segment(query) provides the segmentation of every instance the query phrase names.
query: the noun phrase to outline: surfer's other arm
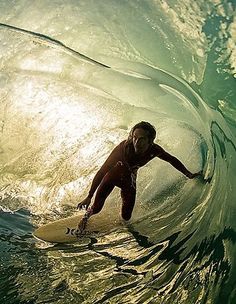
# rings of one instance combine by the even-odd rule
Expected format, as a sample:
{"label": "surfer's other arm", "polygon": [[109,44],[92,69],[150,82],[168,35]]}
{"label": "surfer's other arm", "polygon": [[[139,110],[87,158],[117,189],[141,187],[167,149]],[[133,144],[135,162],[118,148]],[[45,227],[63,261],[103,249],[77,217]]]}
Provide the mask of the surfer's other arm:
{"label": "surfer's other arm", "polygon": [[192,173],[183,165],[181,161],[174,156],[165,151],[164,149],[159,146],[160,151],[159,152],[157,156],[161,159],[168,162],[179,171],[183,173],[184,175],[190,179],[192,179],[198,176],[202,176],[202,171],[200,171],[196,173]]}

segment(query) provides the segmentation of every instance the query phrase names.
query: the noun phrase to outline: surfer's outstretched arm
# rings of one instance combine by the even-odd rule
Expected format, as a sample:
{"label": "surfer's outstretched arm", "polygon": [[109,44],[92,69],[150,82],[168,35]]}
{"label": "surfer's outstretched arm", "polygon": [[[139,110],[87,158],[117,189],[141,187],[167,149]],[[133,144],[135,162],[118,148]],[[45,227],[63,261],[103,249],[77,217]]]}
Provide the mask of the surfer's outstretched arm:
{"label": "surfer's outstretched arm", "polygon": [[191,173],[183,164],[183,163],[174,156],[165,151],[163,148],[160,148],[160,151],[157,156],[161,159],[168,162],[179,171],[183,173],[186,176],[191,179],[192,179],[198,176],[202,176],[202,171],[200,171],[196,173]]}
{"label": "surfer's outstretched arm", "polygon": [[77,208],[81,208],[85,206],[86,208],[87,209],[91,202],[93,196],[96,190],[100,184],[106,174],[109,170],[109,168],[103,165],[99,171],[96,174],[92,182],[92,184],[87,197],[81,202],[77,205]]}
{"label": "surfer's outstretched arm", "polygon": [[119,145],[115,147],[102,166],[96,174],[94,178],[93,179],[92,184],[87,197],[81,202],[77,205],[77,208],[82,208],[84,205],[86,208],[87,209],[91,202],[91,200],[94,194],[98,187],[101,183],[103,179],[106,174],[120,159],[120,154],[121,144],[119,144]]}

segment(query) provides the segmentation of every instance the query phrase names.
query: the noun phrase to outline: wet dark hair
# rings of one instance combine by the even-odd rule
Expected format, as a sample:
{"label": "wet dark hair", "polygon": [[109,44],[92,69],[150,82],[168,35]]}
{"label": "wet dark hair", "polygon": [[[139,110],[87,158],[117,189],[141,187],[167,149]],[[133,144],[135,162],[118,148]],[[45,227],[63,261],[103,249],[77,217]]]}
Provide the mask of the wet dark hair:
{"label": "wet dark hair", "polygon": [[152,142],[153,142],[156,136],[156,130],[154,126],[147,122],[143,121],[140,122],[135,125],[134,126],[131,130],[129,134],[128,141],[131,141],[132,139],[133,134],[136,129],[142,129],[146,131],[148,135],[148,137],[151,143]]}

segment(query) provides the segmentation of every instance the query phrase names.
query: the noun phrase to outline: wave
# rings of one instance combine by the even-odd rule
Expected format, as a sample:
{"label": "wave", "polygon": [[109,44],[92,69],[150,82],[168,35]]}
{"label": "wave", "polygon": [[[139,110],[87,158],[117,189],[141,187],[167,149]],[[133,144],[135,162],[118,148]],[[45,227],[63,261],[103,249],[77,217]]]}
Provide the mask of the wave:
{"label": "wave", "polygon": [[[156,126],[158,134],[157,140],[166,150],[175,155],[193,172],[203,169],[205,180],[188,180],[166,163],[156,159],[139,171],[137,201],[132,222],[126,227],[121,227],[107,235],[83,241],[88,256],[79,265],[87,264],[93,270],[94,279],[86,279],[86,270],[82,275],[92,291],[100,281],[101,269],[105,272],[102,283],[109,287],[111,278],[115,284],[95,302],[99,303],[123,296],[141,303],[144,299],[187,302],[189,298],[203,302],[208,298],[224,297],[224,288],[232,277],[232,266],[234,262],[235,226],[235,191],[233,187],[236,164],[233,158],[236,140],[232,130],[221,114],[204,100],[198,87],[190,84],[178,76],[154,65],[150,61],[134,62],[123,60],[114,60],[108,65],[81,53],[61,42],[48,36],[5,24],[0,24],[1,55],[0,89],[0,173],[0,205],[3,213],[24,208],[30,212],[35,225],[54,216],[61,217],[71,210],[85,195],[94,175],[114,146],[127,137],[130,129],[137,121],[146,120]],[[70,263],[83,254],[77,246],[47,253],[46,264],[50,265],[59,256],[63,260],[53,268],[57,288],[81,293],[81,287],[75,284],[79,271],[74,269],[63,257],[68,254]],[[119,193],[115,190],[105,205],[104,220],[115,220],[119,213]],[[58,278],[66,267],[68,271],[68,277]],[[96,290],[90,296],[91,301],[96,298]],[[82,283],[82,293],[86,299],[85,287]],[[42,280],[37,276],[37,285]],[[24,279],[29,277],[25,272]]]}
{"label": "wave", "polygon": [[[186,155],[187,159],[195,153],[196,169],[200,167],[201,158],[200,146],[207,145],[209,137],[202,122],[203,112],[209,111],[198,96],[186,83],[163,71],[139,64],[132,64],[128,67],[120,66],[108,70],[105,66],[76,52],[71,50],[59,42],[51,41],[46,37],[26,31],[2,25],[2,40],[11,41],[9,50],[6,57],[2,61],[3,67],[1,75],[2,83],[2,142],[1,146],[2,154],[2,197],[14,190],[20,198],[29,197],[38,204],[40,200],[45,202],[66,200],[65,195],[70,194],[70,200],[76,198],[76,189],[87,188],[95,171],[104,160],[111,148],[126,137],[131,126],[137,120],[146,119],[158,126],[159,140],[169,148],[173,149],[167,138],[176,137],[176,152],[180,154],[184,153],[179,144],[184,141],[192,150]],[[205,137],[197,130],[200,126],[205,133]],[[210,154],[206,150],[204,158]],[[124,89],[124,82],[129,83]]]}

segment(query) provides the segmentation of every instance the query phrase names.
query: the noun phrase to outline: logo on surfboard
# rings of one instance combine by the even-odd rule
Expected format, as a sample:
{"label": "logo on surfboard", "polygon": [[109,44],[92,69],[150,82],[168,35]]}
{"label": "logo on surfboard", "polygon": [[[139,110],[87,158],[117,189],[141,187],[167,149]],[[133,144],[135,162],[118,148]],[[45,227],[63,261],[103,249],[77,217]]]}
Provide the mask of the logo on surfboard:
{"label": "logo on surfboard", "polygon": [[83,236],[87,234],[96,233],[98,233],[98,231],[84,231],[86,230],[81,231],[77,228],[71,228],[67,227],[66,229],[68,230],[64,233],[67,235],[69,235],[74,236],[78,238],[78,237]]}

